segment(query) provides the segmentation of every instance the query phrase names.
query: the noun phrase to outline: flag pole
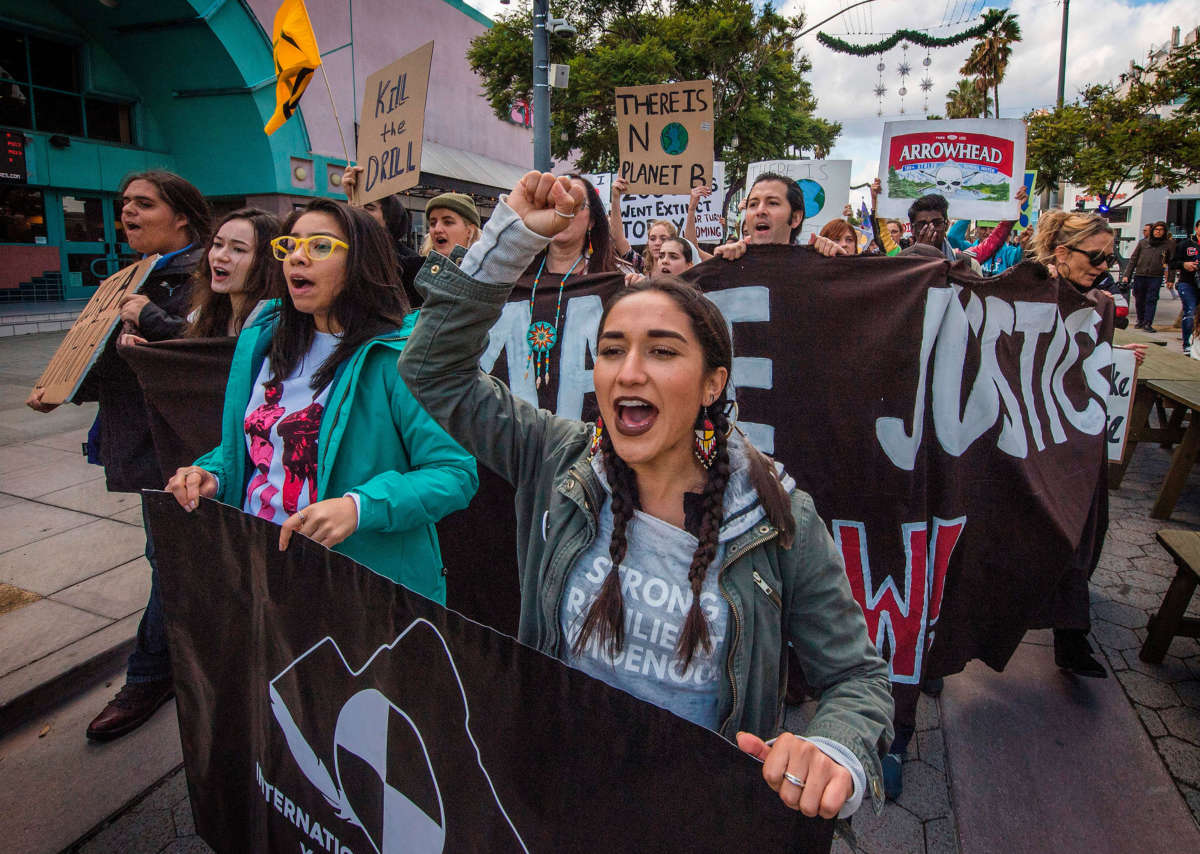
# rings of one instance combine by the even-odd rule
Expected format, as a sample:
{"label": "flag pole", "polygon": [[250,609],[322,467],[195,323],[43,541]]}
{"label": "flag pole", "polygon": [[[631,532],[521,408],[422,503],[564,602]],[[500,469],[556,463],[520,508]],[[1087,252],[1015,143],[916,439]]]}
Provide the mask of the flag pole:
{"label": "flag pole", "polygon": [[339,136],[347,164],[351,165],[353,162],[350,157],[337,111],[330,84],[325,69],[323,61],[319,66],[331,104],[334,118],[337,125]]}

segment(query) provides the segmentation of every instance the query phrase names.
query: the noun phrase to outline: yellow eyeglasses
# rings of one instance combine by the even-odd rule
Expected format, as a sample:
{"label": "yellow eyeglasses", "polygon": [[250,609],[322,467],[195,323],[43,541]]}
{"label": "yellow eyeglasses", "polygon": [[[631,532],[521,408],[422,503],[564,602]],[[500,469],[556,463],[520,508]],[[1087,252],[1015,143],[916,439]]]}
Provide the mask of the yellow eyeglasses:
{"label": "yellow eyeglasses", "polygon": [[274,256],[278,260],[283,261],[299,247],[303,247],[305,255],[311,260],[316,261],[327,259],[337,247],[348,250],[348,244],[341,240],[327,235],[314,235],[306,237],[297,237],[286,235],[275,238],[270,241]]}

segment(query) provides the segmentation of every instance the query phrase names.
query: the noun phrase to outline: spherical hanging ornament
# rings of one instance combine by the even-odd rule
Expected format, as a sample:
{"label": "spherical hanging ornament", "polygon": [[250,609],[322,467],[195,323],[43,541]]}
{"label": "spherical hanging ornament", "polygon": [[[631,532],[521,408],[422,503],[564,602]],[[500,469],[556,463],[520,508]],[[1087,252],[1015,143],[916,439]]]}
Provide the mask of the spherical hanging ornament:
{"label": "spherical hanging ornament", "polygon": [[922,62],[923,66],[928,67],[931,65],[931,56],[927,55]]}
{"label": "spherical hanging ornament", "polygon": [[898,91],[898,94],[902,97],[906,96],[907,91],[905,87],[901,87]]}
{"label": "spherical hanging ornament", "polygon": [[881,73],[885,71],[886,67],[884,63],[880,62],[877,66],[877,71]]}

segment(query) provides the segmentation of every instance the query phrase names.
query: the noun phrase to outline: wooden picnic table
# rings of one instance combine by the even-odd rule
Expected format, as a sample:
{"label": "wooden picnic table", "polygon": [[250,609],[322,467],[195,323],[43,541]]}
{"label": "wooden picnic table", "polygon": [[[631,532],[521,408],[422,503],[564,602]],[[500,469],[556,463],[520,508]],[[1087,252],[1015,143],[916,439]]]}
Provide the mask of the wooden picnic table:
{"label": "wooden picnic table", "polygon": [[[1200,408],[1200,361],[1159,346],[1148,346],[1144,360],[1137,370],[1137,385],[1131,414],[1125,454],[1123,462],[1109,465],[1109,489],[1118,489],[1138,441],[1157,441],[1169,448],[1185,436],[1183,423],[1188,413]],[[1132,343],[1128,330],[1118,330],[1113,339],[1115,344]],[[1161,426],[1153,427],[1149,423],[1151,410],[1157,410]],[[1172,508],[1179,494],[1177,490],[1170,504]],[[1185,483],[1189,465],[1181,476]],[[1171,410],[1169,417],[1166,410],[1169,406]]]}
{"label": "wooden picnic table", "polygon": [[1170,466],[1151,514],[1152,518],[1161,519],[1169,518],[1200,452],[1200,417],[1196,417],[1200,409],[1200,380],[1182,380],[1167,379],[1147,381],[1147,386],[1152,392],[1175,403],[1168,427],[1180,428],[1184,417],[1183,413],[1190,413],[1187,427],[1175,448]]}

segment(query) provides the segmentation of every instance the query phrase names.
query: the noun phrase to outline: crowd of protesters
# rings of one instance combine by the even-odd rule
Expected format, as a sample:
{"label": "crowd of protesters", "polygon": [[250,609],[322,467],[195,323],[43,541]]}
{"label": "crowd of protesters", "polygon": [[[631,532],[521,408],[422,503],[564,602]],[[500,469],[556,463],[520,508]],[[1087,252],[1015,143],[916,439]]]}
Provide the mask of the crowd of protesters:
{"label": "crowd of protesters", "polygon": [[[120,349],[176,337],[238,337],[220,420],[220,445],[195,461],[183,461],[166,485],[186,511],[211,497],[279,525],[281,551],[297,532],[443,604],[447,593],[435,523],[470,502],[477,486],[477,460],[515,484],[520,532],[541,528],[542,538],[521,537],[521,640],[634,694],[721,733],[764,762],[764,778],[787,804],[809,815],[846,816],[880,788],[895,798],[915,711],[891,700],[886,666],[870,642],[835,546],[807,494],[752,445],[729,418],[733,343],[718,308],[678,276],[697,263],[726,263],[763,244],[796,244],[805,219],[804,197],[797,182],[770,172],[756,176],[731,219],[732,240],[712,247],[697,243],[695,214],[707,186],[692,191],[682,234],[672,222],[652,221],[644,248],[629,244],[621,218],[622,180],[613,183],[609,213],[588,179],[530,173],[502,198],[486,223],[471,196],[450,192],[431,197],[425,208],[427,233],[419,251],[408,247],[411,219],[399,198],[386,198],[360,207],[318,198],[281,221],[265,210],[241,209],[214,221],[199,190],[176,174],[152,170],[128,177],[122,187],[122,222],[134,250],[159,257],[145,286],[121,305],[122,326],[85,383],[83,398],[101,403],[88,445],[114,491],[162,488],[142,392]],[[1112,278],[1113,230],[1099,215],[1049,211],[1014,238],[1013,224],[955,221],[947,199],[929,194],[913,201],[906,224],[874,215],[875,182],[871,211],[829,221],[807,244],[825,256],[923,255],[994,276],[1028,259],[1044,265],[1059,282],[1086,294],[1099,288],[1120,304],[1123,284],[1132,280],[1138,326],[1150,331],[1165,270],[1177,274],[1185,348],[1193,331],[1200,235],[1175,243],[1160,222],[1139,242],[1117,282]],[[628,284],[603,307],[593,374],[600,416],[589,423],[562,418],[523,402],[473,364],[513,287],[559,289],[584,273],[623,273]],[[625,617],[641,603],[624,599],[618,568],[629,567],[692,592],[676,653],[680,670],[711,673],[684,692],[669,680],[619,678],[603,664],[622,649]],[[89,739],[112,740],[142,725],[174,692],[153,540],[146,530],[152,584],[124,687],[88,727]],[[763,606],[750,580],[769,564],[790,609],[763,610],[752,624],[781,620],[785,630],[754,632],[733,660],[729,612],[705,613],[698,603],[717,581],[714,566],[735,552],[725,521],[769,526],[779,536],[742,551],[726,576],[742,609]],[[1087,581],[1095,556],[1074,560],[1041,624],[1053,628],[1057,666],[1080,676],[1106,677],[1087,642]],[[786,644],[807,688],[821,693],[822,705],[803,735],[777,732]],[[603,501],[596,507],[547,501],[569,474]],[[750,691],[734,712],[720,660]],[[350,166],[342,182],[352,198],[361,170]],[[35,393],[27,403],[42,412],[52,408]],[[611,568],[599,579],[585,569],[601,562]],[[345,426],[334,438],[326,428],[333,417]],[[568,570],[547,573],[554,560]]]}

